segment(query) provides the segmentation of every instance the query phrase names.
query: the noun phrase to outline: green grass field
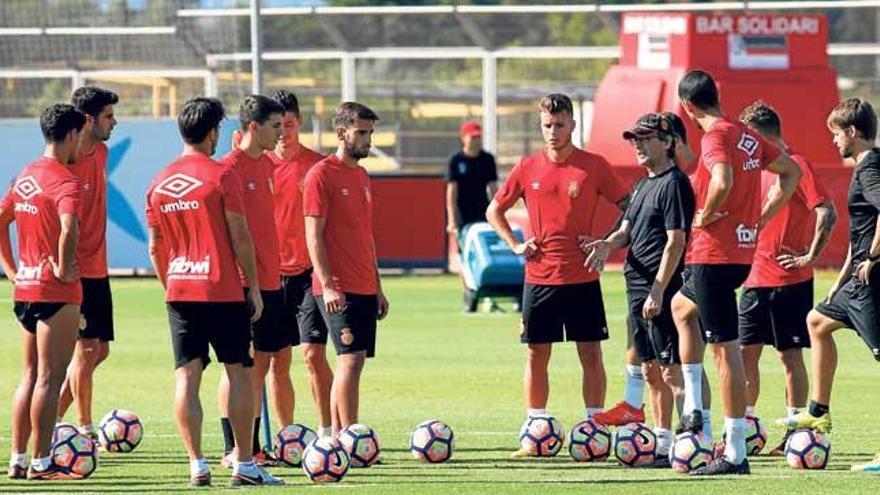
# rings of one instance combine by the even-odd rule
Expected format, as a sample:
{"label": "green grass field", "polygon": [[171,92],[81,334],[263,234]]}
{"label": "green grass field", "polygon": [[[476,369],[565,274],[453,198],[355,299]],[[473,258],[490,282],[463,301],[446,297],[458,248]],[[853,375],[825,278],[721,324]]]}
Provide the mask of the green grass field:
{"label": "green grass field", "polygon": [[[880,446],[880,425],[876,418],[880,385],[871,355],[853,332],[842,332],[839,337],[840,365],[832,409],[836,425],[831,462],[825,471],[804,473],[789,469],[781,458],[754,457],[752,477],[694,480],[667,470],[625,469],[613,463],[575,464],[564,451],[555,459],[509,460],[524,413],[521,385],[524,352],[518,341],[518,315],[512,312],[470,315],[460,314],[458,279],[452,276],[434,277],[385,277],[385,285],[391,304],[391,316],[380,325],[377,359],[369,361],[362,381],[361,421],[374,427],[381,439],[384,463],[367,470],[352,470],[340,486],[313,486],[299,469],[281,468],[273,470],[289,484],[285,488],[259,490],[266,493],[298,489],[351,491],[355,493],[577,493],[679,493],[705,489],[714,493],[865,493],[876,491],[878,478],[849,473],[849,464],[868,459]],[[172,418],[173,361],[161,290],[156,281],[145,280],[114,280],[117,337],[109,360],[96,373],[95,420],[114,406],[134,410],[145,424],[145,438],[137,451],[127,455],[103,454],[98,471],[87,480],[38,484],[0,479],[0,493],[66,492],[188,492],[188,464]],[[621,273],[608,273],[603,282],[612,338],[604,347],[609,379],[608,404],[622,397],[625,337],[624,316],[625,298]],[[558,344],[552,364],[551,412],[568,427],[581,419],[580,374],[573,346]],[[0,386],[0,447],[5,469],[9,446],[9,402],[20,372],[20,338],[11,310],[0,319],[0,330],[5,337],[0,345]],[[453,460],[445,465],[427,466],[417,463],[408,452],[407,434],[419,421],[437,417],[454,427],[457,447]],[[217,417],[216,388],[220,367],[213,363],[205,374],[202,397],[205,409],[205,448],[214,471],[215,490],[225,489],[228,474],[217,466],[222,445]],[[773,352],[764,353],[763,393],[757,410],[766,423],[784,413],[782,370]],[[295,350],[293,376],[297,393],[296,421],[315,427],[315,416],[299,351]],[[825,294],[832,274],[824,273],[817,284],[817,294]],[[3,285],[4,307],[11,309],[10,288]],[[717,435],[721,421],[720,405],[716,404],[714,418]],[[782,432],[769,425],[771,443],[776,441]]]}

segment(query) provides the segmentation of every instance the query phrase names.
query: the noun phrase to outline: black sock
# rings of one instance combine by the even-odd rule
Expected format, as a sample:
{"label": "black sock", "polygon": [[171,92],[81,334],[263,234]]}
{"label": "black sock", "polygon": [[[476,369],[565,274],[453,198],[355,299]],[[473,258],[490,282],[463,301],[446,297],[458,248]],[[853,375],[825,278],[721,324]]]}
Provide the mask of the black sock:
{"label": "black sock", "polygon": [[814,401],[810,401],[809,408],[809,413],[814,417],[820,417],[829,412],[829,406],[827,405],[820,404]]}
{"label": "black sock", "polygon": [[258,417],[254,419],[253,438],[253,450],[252,454],[256,454],[262,450],[261,447],[259,437],[261,419],[262,418]]}
{"label": "black sock", "polygon": [[232,428],[228,418],[221,418],[221,428],[223,433],[225,449],[225,453],[229,453],[234,449],[235,445],[234,437]]}

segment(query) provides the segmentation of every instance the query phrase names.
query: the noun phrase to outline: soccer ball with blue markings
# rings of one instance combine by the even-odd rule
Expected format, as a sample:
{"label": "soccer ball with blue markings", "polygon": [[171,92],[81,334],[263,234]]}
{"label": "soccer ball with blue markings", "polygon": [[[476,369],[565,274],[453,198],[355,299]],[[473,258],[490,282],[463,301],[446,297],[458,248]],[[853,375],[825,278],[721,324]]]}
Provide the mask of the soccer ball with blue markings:
{"label": "soccer ball with blue markings", "polygon": [[541,457],[551,457],[557,455],[563,446],[565,434],[562,423],[553,416],[545,415],[527,417],[520,430],[519,439],[521,448],[527,452],[530,456]]}

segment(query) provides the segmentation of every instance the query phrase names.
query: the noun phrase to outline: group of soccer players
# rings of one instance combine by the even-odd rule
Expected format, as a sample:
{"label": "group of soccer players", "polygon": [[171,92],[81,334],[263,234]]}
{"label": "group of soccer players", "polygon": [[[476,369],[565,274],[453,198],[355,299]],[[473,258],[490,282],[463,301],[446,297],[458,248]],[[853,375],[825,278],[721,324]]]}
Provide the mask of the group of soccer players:
{"label": "group of soccer players", "polygon": [[[706,343],[711,347],[718,372],[724,424],[723,454],[691,475],[749,474],[746,444],[747,416],[754,415],[759,389],[758,363],[764,344],[775,346],[786,372],[786,417],[777,422],[789,431],[772,453],[780,454],[788,436],[795,427],[830,431],[829,400],[837,361],[832,332],[843,327],[855,329],[880,361],[880,272],[872,269],[880,258],[880,151],[874,148],[878,120],[871,104],[857,98],[842,101],[826,121],[842,157],[855,167],[847,202],[851,218],[849,256],[828,297],[813,309],[813,264],[826,246],[837,217],[832,200],[817,181],[809,161],[784,142],[780,117],[773,108],[758,99],[735,120],[722,113],[717,85],[710,74],[697,70],[687,73],[677,85],[683,113],[703,131],[698,157],[689,150],[684,122],[674,113],[647,113],[620,136],[632,144],[637,162],[648,173],[628,193],[603,157],[572,146],[574,123],[571,99],[556,93],[541,99],[539,110],[545,149],[523,158],[513,169],[487,209],[486,218],[515,253],[526,257],[521,339],[527,346],[524,388],[528,416],[546,415],[549,392],[548,368],[553,342],[575,341],[583,372],[585,417],[605,426],[645,421],[643,394],[647,382],[658,444],[657,467],[668,466],[673,410],[679,409],[678,433],[688,431],[712,436],[709,385],[703,366]],[[612,251],[629,247],[624,268],[628,303],[625,400],[604,411],[606,379],[600,342],[609,337],[598,276]],[[619,206],[624,214],[608,236],[592,239],[594,214],[599,196]],[[532,238],[518,242],[504,214],[520,200],[524,200]],[[808,379],[801,349],[812,346],[813,397],[807,406]],[[855,471],[880,472],[880,458],[852,467]],[[535,455],[521,448],[514,457]],[[744,287],[738,304],[735,292]]]}
{"label": "group of soccer players", "polygon": [[[146,193],[150,259],[165,291],[175,362],[174,412],[189,459],[192,485],[211,485],[211,473],[201,449],[202,408],[198,396],[203,369],[209,364],[209,345],[224,368],[219,388],[220,417],[226,448],[221,465],[232,469],[232,485],[282,484],[261,467],[274,462],[258,442],[260,404],[265,380],[279,427],[293,423],[294,394],[290,376],[291,348],[301,343],[322,436],[332,435],[358,420],[359,382],[365,359],[375,354],[377,320],[386,317],[390,306],[381,289],[372,235],[372,202],[368,174],[357,162],[368,155],[377,115],[366,106],[349,101],[338,107],[333,121],[338,140],[337,152],[324,157],[298,142],[303,120],[296,95],[282,89],[271,96],[251,95],[241,103],[240,130],[234,133],[233,150],[219,161],[213,160],[225,111],[218,99],[198,97],[184,103],[177,122],[184,145],[182,155],[158,174]],[[43,155],[21,172],[0,205],[0,264],[14,285],[15,315],[21,324],[24,343],[24,370],[13,403],[13,437],[9,477],[43,480],[70,478],[71,474],[51,460],[52,429],[74,402],[82,432],[97,439],[91,417],[92,376],[96,366],[107,358],[113,334],[112,307],[106,262],[106,142],[116,123],[113,108],[118,102],[117,94],[94,86],[75,90],[72,104],[52,104],[39,118],[46,145]],[[328,334],[338,353],[335,374],[325,357]],[[18,257],[14,257],[8,226],[17,223]],[[32,459],[26,453],[30,437]]]}

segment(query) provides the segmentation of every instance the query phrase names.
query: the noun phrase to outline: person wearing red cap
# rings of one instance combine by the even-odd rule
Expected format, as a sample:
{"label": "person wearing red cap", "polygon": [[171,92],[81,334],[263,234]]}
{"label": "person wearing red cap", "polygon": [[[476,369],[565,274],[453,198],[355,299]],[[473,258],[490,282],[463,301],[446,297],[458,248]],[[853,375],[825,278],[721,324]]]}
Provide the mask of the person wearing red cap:
{"label": "person wearing red cap", "polygon": [[[497,189],[497,167],[493,155],[482,149],[482,128],[476,120],[467,120],[460,125],[460,134],[462,149],[450,157],[445,174],[446,183],[447,233],[455,235],[459,244],[463,242],[463,234],[469,224],[486,221],[485,213],[489,203],[489,198],[494,195]],[[472,306],[469,303],[473,295],[465,287],[465,310]]]}

